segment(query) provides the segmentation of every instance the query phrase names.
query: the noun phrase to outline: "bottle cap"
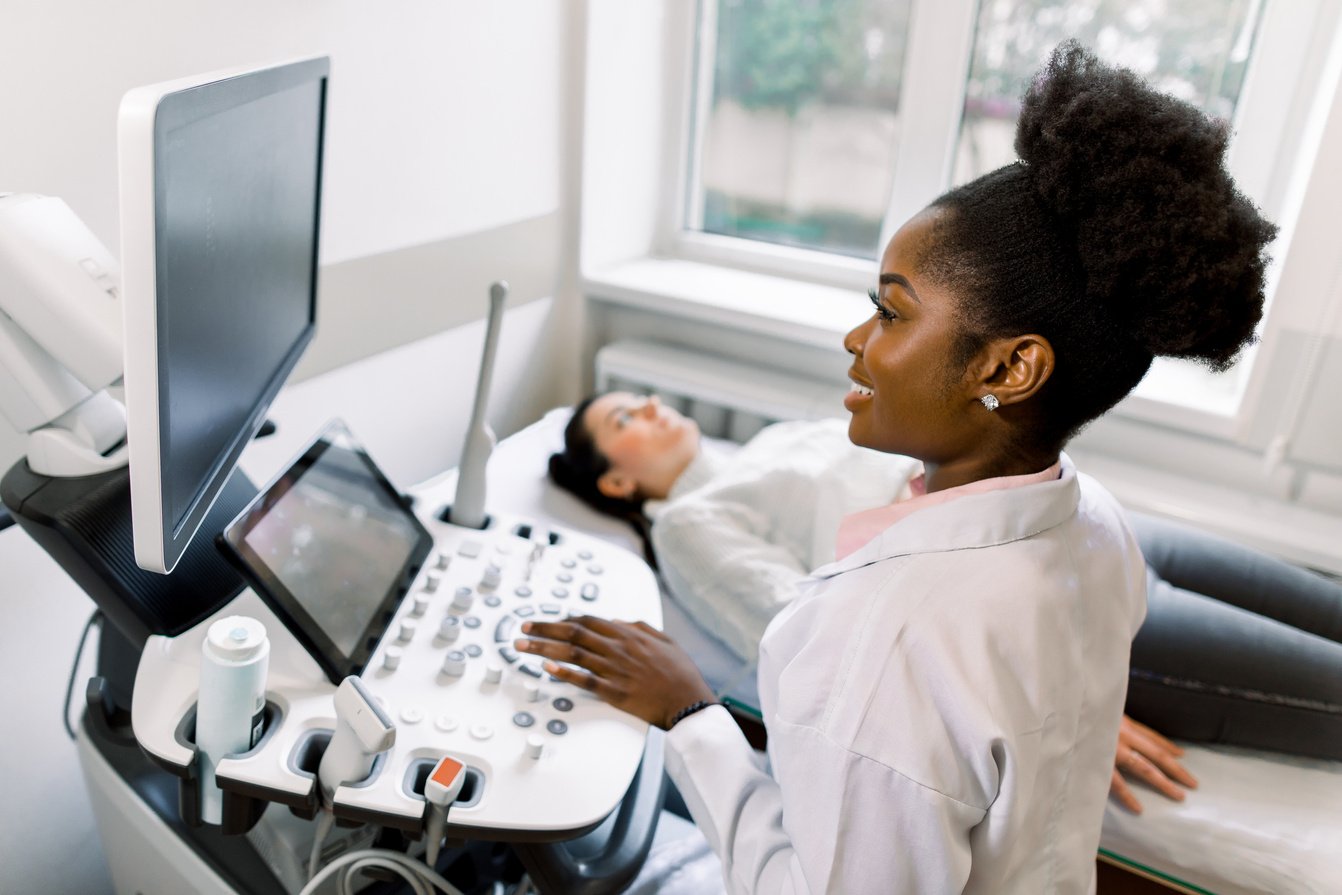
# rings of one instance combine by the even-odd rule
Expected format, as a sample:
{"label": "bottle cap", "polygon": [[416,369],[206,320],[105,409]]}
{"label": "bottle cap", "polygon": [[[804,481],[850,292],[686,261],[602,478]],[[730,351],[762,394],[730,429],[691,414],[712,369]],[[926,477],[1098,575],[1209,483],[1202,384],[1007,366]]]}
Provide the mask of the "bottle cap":
{"label": "bottle cap", "polygon": [[231,616],[214,622],[208,629],[206,641],[209,648],[219,658],[239,662],[251,659],[260,652],[266,643],[266,632],[263,624],[254,618],[243,616]]}

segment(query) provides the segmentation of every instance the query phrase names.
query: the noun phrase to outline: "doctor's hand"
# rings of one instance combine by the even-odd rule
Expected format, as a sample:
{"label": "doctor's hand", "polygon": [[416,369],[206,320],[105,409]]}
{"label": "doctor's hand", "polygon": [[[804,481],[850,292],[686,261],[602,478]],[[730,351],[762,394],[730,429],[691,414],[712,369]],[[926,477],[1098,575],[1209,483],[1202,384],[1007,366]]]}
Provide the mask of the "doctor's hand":
{"label": "doctor's hand", "polygon": [[1111,780],[1111,794],[1123,805],[1135,814],[1142,813],[1142,807],[1123,775],[1128,774],[1144,782],[1173,801],[1183,801],[1186,793],[1179,787],[1197,788],[1197,781],[1177,759],[1184,753],[1182,749],[1150,728],[1124,715],[1121,721],[1115,767]]}
{"label": "doctor's hand", "polygon": [[644,622],[630,623],[585,616],[558,622],[529,622],[522,625],[522,631],[530,637],[514,641],[517,650],[546,657],[545,670],[559,679],[591,691],[610,704],[662,729],[668,729],[677,712],[701,700],[712,701],[716,697],[688,655],[667,636]]}

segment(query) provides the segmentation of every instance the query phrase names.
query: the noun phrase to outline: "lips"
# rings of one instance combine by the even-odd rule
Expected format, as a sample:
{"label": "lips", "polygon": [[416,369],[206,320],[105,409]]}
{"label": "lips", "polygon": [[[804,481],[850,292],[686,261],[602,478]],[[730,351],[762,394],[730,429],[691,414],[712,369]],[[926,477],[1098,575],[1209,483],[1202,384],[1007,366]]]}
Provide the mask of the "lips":
{"label": "lips", "polygon": [[871,396],[874,392],[874,387],[867,381],[865,377],[861,376],[854,370],[850,369],[848,376],[850,380],[851,391],[859,393],[865,396]]}
{"label": "lips", "polygon": [[850,389],[844,397],[844,406],[849,412],[854,412],[874,397],[874,388],[866,383],[863,378],[850,371],[849,375],[850,381]]}

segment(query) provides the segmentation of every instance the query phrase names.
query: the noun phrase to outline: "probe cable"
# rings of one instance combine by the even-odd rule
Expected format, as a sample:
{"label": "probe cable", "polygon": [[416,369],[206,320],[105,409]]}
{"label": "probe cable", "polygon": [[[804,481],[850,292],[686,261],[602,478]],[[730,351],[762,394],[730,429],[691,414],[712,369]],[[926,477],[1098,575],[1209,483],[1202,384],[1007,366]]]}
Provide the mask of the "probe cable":
{"label": "probe cable", "polygon": [[70,721],[70,710],[75,682],[88,636],[95,623],[101,627],[103,615],[100,609],[95,609],[87,621],[82,632],[68,679],[62,716],[63,725],[70,739],[75,740],[76,734]]}
{"label": "probe cable", "polygon": [[341,871],[337,882],[339,895],[353,895],[352,879],[356,874],[367,868],[377,868],[393,872],[406,881],[415,895],[432,895],[435,889],[451,895],[465,895],[443,877],[423,863],[400,852],[387,849],[362,849],[338,857],[311,878],[298,895],[311,895],[317,891],[318,887],[335,873]]}

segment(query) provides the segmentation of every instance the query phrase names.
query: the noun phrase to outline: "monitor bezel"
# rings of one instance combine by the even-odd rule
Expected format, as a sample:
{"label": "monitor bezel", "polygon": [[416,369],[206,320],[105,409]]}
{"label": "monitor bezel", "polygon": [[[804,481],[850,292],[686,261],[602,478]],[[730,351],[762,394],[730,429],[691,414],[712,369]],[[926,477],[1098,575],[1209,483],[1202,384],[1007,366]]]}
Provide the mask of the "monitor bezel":
{"label": "monitor bezel", "polygon": [[[222,550],[276,616],[313,657],[332,683],[338,684],[348,675],[361,675],[401,603],[410,590],[434,544],[433,536],[400,493],[340,420],[333,420],[311,441],[301,454],[248,504],[217,538]],[[287,494],[337,440],[360,459],[373,485],[384,493],[410,523],[418,538],[400,571],[375,606],[353,652],[347,655],[340,649],[311,614],[245,540],[247,536],[285,494]]]}
{"label": "monitor bezel", "polygon": [[[118,142],[125,353],[124,378],[134,554],[136,563],[145,570],[166,574],[171,573],[218,497],[245,448],[265,420],[267,410],[315,334],[322,189],[330,58],[317,57],[256,69],[221,72],[136,88],[124,96],[118,116]],[[265,387],[252,412],[198,490],[180,521],[169,519],[162,488],[163,432],[159,410],[161,376],[158,339],[156,160],[161,139],[167,130],[231,107],[313,81],[320,85],[316,169],[316,206],[313,210],[314,237],[311,267],[308,322]]]}

